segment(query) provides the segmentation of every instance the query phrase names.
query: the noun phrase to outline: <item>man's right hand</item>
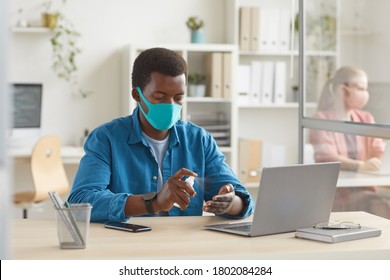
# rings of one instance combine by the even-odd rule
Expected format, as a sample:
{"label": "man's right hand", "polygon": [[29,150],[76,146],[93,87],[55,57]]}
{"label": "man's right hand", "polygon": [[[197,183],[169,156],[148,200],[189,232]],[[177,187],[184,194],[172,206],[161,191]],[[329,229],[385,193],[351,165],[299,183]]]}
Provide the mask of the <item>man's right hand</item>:
{"label": "man's right hand", "polygon": [[158,194],[155,203],[155,208],[159,211],[167,211],[171,209],[175,203],[179,205],[181,210],[183,210],[187,208],[190,202],[190,198],[196,195],[194,188],[187,182],[180,180],[185,176],[190,176],[197,177],[197,174],[187,169],[182,168],[169,178],[165,184],[162,189]]}

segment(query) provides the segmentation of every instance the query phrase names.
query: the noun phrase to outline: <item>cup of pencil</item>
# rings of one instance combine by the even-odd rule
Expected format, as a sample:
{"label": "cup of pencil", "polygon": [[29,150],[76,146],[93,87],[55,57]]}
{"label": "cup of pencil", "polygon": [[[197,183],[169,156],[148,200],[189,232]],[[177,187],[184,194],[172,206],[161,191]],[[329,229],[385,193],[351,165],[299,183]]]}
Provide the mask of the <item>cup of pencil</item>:
{"label": "cup of pencil", "polygon": [[70,204],[66,202],[63,207],[56,208],[57,216],[57,228],[59,241],[61,249],[79,249],[86,248],[89,230],[90,220],[92,205],[88,203],[74,204]]}

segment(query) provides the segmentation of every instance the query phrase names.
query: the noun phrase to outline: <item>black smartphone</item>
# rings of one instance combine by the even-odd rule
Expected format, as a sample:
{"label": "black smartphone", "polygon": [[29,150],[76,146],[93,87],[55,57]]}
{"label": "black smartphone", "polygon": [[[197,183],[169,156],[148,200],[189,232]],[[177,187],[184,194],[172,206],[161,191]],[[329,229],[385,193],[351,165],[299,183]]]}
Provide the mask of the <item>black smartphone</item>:
{"label": "black smartphone", "polygon": [[151,227],[141,225],[133,224],[118,222],[108,222],[103,225],[107,228],[108,228],[127,231],[132,232],[137,232],[150,231],[151,229]]}

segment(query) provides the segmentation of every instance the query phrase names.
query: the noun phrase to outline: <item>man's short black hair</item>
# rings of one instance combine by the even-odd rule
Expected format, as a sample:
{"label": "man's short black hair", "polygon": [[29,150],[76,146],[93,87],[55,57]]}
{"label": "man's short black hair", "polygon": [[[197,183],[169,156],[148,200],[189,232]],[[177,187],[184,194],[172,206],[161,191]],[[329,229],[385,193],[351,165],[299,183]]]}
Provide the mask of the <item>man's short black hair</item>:
{"label": "man's short black hair", "polygon": [[132,74],[132,86],[134,87],[139,86],[143,90],[146,85],[150,82],[151,78],[151,73],[156,72],[173,77],[183,74],[187,77],[187,65],[184,59],[180,55],[173,51],[165,48],[151,48],[141,52],[134,62]]}

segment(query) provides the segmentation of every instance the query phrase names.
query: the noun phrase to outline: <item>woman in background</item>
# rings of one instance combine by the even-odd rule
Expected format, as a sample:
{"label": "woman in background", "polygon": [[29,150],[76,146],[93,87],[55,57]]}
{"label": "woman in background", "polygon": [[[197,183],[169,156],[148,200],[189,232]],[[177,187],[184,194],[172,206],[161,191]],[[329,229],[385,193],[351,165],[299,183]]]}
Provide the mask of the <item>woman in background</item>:
{"label": "woman in background", "polygon": [[[374,117],[368,111],[362,110],[367,103],[369,98],[367,74],[362,70],[357,68],[345,66],[337,70],[333,77],[328,80],[325,84],[318,103],[318,107],[314,117],[324,119],[336,120],[354,122],[375,123]],[[383,139],[329,131],[310,130],[309,140],[313,147],[315,152],[314,157],[316,162],[340,161],[341,165],[341,169],[350,171],[361,172],[379,170],[381,163],[381,158],[384,152],[384,143]],[[337,189],[333,207],[333,211],[348,211],[361,210],[382,216],[390,218],[390,208],[387,202],[380,198],[376,193],[375,187],[357,188],[341,188]]]}

